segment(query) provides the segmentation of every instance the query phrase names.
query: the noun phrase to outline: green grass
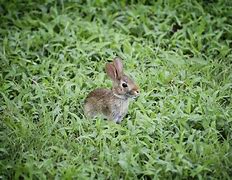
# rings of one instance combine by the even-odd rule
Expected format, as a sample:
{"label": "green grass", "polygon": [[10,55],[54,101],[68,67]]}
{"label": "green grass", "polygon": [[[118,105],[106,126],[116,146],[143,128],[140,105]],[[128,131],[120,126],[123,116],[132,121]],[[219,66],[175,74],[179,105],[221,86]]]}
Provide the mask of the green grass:
{"label": "green grass", "polygon": [[[0,179],[90,179],[194,179],[230,179],[232,175],[232,23],[232,4],[230,0],[206,1],[159,1],[151,3],[145,0],[140,2],[130,1],[110,2],[103,0],[74,3],[60,1],[36,2],[30,1],[22,3],[15,1],[1,1],[0,6],[0,105]],[[85,118],[83,114],[83,101],[90,91],[98,87],[111,87],[111,82],[104,72],[105,63],[113,59],[117,55],[123,58],[126,72],[134,78],[141,88],[141,96],[130,105],[128,115],[120,125],[99,119],[91,120]]]}

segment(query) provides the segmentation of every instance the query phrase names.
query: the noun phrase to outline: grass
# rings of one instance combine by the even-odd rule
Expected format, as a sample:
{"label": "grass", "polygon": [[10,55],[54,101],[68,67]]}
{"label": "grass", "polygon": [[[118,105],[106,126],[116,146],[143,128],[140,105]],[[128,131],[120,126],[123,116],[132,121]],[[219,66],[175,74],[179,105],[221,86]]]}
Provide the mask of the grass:
{"label": "grass", "polygon": [[[101,0],[75,3],[62,1],[31,1],[25,2],[1,0],[0,7],[0,62],[0,179],[120,179],[230,179],[232,175],[232,85],[232,4],[229,0],[207,1],[158,1],[152,3],[148,1],[121,1],[117,2]],[[141,96],[130,105],[128,115],[120,125],[99,119],[91,120],[85,118],[83,114],[83,102],[88,92],[98,87],[110,87],[111,83],[104,71],[105,64],[117,55],[123,58],[127,74],[132,75],[141,88]]]}

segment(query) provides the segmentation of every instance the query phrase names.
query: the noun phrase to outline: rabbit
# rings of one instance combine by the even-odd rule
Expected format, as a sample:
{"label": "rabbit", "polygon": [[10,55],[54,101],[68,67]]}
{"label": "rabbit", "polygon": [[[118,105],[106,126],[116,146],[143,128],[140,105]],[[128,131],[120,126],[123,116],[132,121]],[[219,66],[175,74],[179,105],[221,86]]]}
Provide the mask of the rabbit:
{"label": "rabbit", "polygon": [[84,108],[84,112],[86,116],[92,118],[97,116],[98,115],[102,115],[109,120],[111,120],[119,124],[127,113],[129,104],[129,99],[138,97],[139,95],[139,87],[135,84],[133,80],[123,73],[123,66],[121,58],[117,57],[113,59],[113,63],[107,63],[105,67],[106,72],[107,74],[113,82],[113,86],[112,90],[108,89],[101,88],[93,90],[93,91],[88,94],[85,100]]}

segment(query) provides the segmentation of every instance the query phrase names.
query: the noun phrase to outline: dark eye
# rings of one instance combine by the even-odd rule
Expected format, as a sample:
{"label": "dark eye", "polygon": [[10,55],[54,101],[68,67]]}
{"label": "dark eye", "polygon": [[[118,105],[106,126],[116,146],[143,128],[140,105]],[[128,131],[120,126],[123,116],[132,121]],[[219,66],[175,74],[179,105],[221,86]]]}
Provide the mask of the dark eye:
{"label": "dark eye", "polygon": [[125,83],[122,83],[122,86],[125,88],[129,86]]}

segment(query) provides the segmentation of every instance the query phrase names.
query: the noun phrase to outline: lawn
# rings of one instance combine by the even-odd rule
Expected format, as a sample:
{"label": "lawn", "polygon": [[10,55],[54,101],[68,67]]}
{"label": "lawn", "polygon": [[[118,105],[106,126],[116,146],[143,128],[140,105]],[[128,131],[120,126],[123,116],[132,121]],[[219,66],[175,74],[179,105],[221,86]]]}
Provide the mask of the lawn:
{"label": "lawn", "polygon": [[[232,175],[232,16],[232,0],[186,1],[177,0],[169,1],[128,0],[118,1],[97,0],[93,1],[36,1],[13,1],[0,0],[0,170],[0,179],[191,179],[230,179]],[[91,90],[98,87],[111,87],[111,82],[104,71],[105,63],[111,61],[117,55],[123,59],[126,73],[133,77],[140,87],[141,91],[140,97],[130,103],[129,112],[120,125],[97,118],[88,120],[83,113],[84,99]]]}

